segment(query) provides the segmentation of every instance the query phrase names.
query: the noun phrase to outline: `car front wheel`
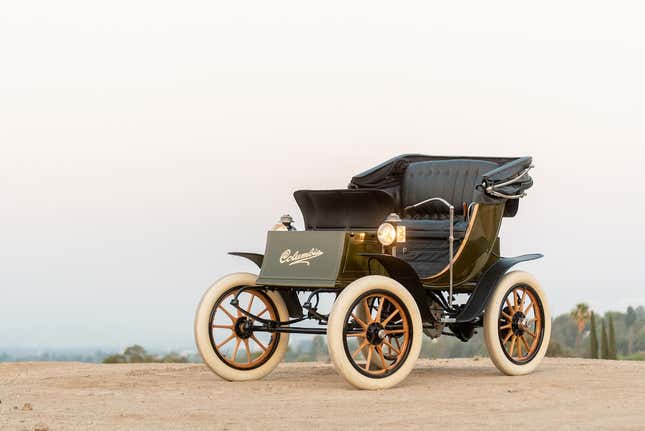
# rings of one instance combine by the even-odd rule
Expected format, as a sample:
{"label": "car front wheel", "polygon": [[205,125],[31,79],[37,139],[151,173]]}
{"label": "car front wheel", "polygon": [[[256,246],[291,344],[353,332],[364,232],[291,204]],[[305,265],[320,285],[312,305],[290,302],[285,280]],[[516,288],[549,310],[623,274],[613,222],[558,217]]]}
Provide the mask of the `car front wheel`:
{"label": "car front wheel", "polygon": [[194,332],[197,347],[206,365],[219,376],[230,381],[241,381],[259,379],[267,375],[281,362],[288,348],[288,333],[273,333],[254,331],[254,319],[247,316],[230,303],[242,287],[247,287],[239,296],[239,306],[250,314],[263,319],[283,321],[288,319],[288,312],[285,304],[280,295],[274,292],[250,288],[256,284],[256,275],[248,273],[234,273],[219,279],[205,293],[198,307],[195,319]]}
{"label": "car front wheel", "polygon": [[[344,289],[333,304],[328,323],[328,347],[331,359],[338,372],[350,383],[359,389],[382,389],[394,386],[406,378],[413,368],[420,353],[422,340],[422,323],[417,305],[411,294],[399,283],[388,277],[374,275],[361,278],[353,282]],[[357,308],[363,311],[357,313]]]}

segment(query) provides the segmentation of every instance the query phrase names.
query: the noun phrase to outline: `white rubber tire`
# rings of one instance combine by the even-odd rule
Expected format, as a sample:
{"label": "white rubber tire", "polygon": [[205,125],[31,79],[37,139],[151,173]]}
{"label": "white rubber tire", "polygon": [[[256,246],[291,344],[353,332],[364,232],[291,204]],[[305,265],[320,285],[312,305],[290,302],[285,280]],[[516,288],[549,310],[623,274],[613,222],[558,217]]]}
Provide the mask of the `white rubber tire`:
{"label": "white rubber tire", "polygon": [[[390,388],[398,384],[406,378],[413,369],[420,354],[423,336],[421,318],[417,304],[409,291],[396,281],[388,277],[376,275],[369,275],[356,280],[342,290],[333,305],[328,322],[327,337],[329,354],[336,370],[351,384],[360,389],[373,390]],[[407,308],[410,318],[410,325],[412,329],[410,349],[404,363],[392,374],[386,377],[378,378],[369,377],[359,372],[352,364],[345,351],[343,336],[343,330],[345,326],[347,316],[354,301],[362,295],[375,290],[384,290],[401,300],[401,305]]]}
{"label": "white rubber tire", "polygon": [[[256,285],[257,275],[249,273],[233,273],[219,279],[205,292],[197,308],[194,325],[194,335],[198,350],[206,365],[216,374],[225,380],[234,381],[244,381],[260,379],[269,374],[283,359],[287,351],[289,338],[288,333],[282,333],[273,353],[264,363],[252,369],[245,370],[233,368],[219,358],[211,344],[210,333],[210,321],[211,311],[222,295],[234,287]],[[275,305],[279,319],[283,321],[288,319],[288,313],[287,308],[281,296],[277,292],[268,291],[267,294]]]}
{"label": "white rubber tire", "polygon": [[[526,375],[534,371],[544,357],[548,348],[551,330],[551,316],[546,296],[538,281],[529,273],[522,271],[514,271],[504,275],[496,287],[486,307],[484,317],[484,337],[487,350],[492,361],[499,371],[510,376]],[[540,300],[543,311],[544,323],[542,343],[534,357],[529,362],[522,364],[516,364],[508,359],[499,339],[499,311],[509,289],[520,284],[527,285],[531,287]]]}

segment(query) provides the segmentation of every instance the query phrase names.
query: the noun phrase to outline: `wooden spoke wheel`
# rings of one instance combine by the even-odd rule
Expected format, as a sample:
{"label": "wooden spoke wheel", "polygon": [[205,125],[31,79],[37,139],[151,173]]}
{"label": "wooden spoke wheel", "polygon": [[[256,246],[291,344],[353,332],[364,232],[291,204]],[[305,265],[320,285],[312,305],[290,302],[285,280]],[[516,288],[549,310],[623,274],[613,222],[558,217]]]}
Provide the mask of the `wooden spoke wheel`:
{"label": "wooden spoke wheel", "polygon": [[344,346],[355,368],[366,375],[373,377],[386,376],[396,371],[397,367],[402,364],[409,350],[411,340],[409,318],[407,311],[402,305],[400,300],[384,292],[371,292],[363,295],[356,300],[353,309],[362,309],[361,313],[352,312],[347,317],[344,332]]}
{"label": "wooden spoke wheel", "polygon": [[545,295],[537,281],[530,274],[520,271],[515,271],[505,275],[496,288],[486,308],[484,318],[484,332],[487,348],[492,360],[499,370],[509,375],[517,375],[526,374],[534,370],[545,355],[550,336],[550,315]]}
{"label": "wooden spoke wheel", "polygon": [[420,352],[422,337],[422,326],[419,310],[411,294],[401,285],[391,278],[380,276],[367,276],[353,282],[342,291],[336,300],[331,311],[328,326],[328,345],[330,356],[338,372],[356,387],[363,389],[381,389],[393,386],[402,381],[411,371]]}
{"label": "wooden spoke wheel", "polygon": [[[197,309],[194,328],[197,347],[204,361],[216,374],[227,380],[236,381],[259,379],[271,372],[279,363],[287,352],[289,334],[254,331],[253,326],[259,324],[229,303],[243,286],[255,286],[257,275],[246,273],[235,273],[222,278],[213,284],[204,295]],[[258,289],[245,289],[238,297],[239,307],[259,318],[284,321],[288,319],[288,312],[285,304],[279,293]]]}
{"label": "wooden spoke wheel", "polygon": [[525,285],[518,285],[511,288],[501,306],[498,333],[500,341],[508,358],[512,361],[519,364],[529,362],[537,352],[543,333],[543,308],[533,289]]}
{"label": "wooden spoke wheel", "polygon": [[[274,350],[279,340],[281,334],[277,333],[257,332],[253,331],[254,320],[229,303],[240,289],[234,288],[221,296],[213,308],[211,314],[211,344],[217,355],[233,368],[242,369],[249,369],[254,368],[264,363]],[[238,297],[240,306],[247,312],[263,319],[277,320],[277,309],[272,300],[263,292],[256,290],[245,290]]]}

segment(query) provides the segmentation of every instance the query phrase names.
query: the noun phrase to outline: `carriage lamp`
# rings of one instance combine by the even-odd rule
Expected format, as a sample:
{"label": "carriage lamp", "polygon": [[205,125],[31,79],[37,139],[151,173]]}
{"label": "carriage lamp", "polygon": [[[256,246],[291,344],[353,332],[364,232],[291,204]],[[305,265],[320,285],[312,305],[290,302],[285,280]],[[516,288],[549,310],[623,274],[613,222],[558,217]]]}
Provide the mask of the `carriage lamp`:
{"label": "carriage lamp", "polygon": [[288,229],[285,225],[281,223],[276,223],[278,224],[273,225],[270,230],[273,231],[288,231]]}
{"label": "carriage lamp", "polygon": [[402,243],[406,241],[406,231],[405,226],[398,225],[402,219],[395,213],[391,213],[386,219],[385,222],[380,225],[377,231],[377,238],[382,245],[387,246],[391,245],[396,242],[398,243]]}
{"label": "carriage lamp", "polygon": [[285,214],[280,217],[280,222],[276,224],[269,230],[274,231],[295,231],[296,229],[293,225],[294,220],[289,214]]}

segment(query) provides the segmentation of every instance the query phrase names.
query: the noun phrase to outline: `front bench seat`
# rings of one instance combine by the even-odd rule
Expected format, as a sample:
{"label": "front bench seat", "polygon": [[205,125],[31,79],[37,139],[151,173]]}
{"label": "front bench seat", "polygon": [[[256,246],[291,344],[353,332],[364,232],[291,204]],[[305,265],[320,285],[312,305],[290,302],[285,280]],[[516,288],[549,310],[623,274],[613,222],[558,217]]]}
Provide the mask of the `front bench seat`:
{"label": "front bench seat", "polygon": [[[437,197],[445,199],[454,206],[455,217],[454,232],[456,240],[464,237],[467,225],[463,208],[463,203],[470,204],[474,198],[475,187],[481,182],[482,175],[496,168],[496,164],[488,161],[464,159],[458,160],[427,161],[412,163],[406,168],[401,187],[401,207],[402,213],[404,208],[430,198]],[[402,224],[406,226],[408,236],[415,238],[447,238],[449,233],[449,209],[440,202],[432,202],[409,211],[403,215]]]}

